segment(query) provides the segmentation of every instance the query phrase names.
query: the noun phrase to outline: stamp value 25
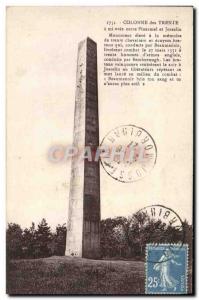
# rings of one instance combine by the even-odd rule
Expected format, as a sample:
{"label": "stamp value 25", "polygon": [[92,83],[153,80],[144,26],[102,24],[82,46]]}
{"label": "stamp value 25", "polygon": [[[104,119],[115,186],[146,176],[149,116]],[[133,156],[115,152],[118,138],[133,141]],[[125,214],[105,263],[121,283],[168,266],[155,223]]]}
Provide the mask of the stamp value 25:
{"label": "stamp value 25", "polygon": [[158,246],[154,244],[147,244],[146,249],[146,272],[145,293],[148,294],[187,294],[187,283],[188,261],[188,245],[184,244],[179,250],[179,246],[174,244],[159,244]]}

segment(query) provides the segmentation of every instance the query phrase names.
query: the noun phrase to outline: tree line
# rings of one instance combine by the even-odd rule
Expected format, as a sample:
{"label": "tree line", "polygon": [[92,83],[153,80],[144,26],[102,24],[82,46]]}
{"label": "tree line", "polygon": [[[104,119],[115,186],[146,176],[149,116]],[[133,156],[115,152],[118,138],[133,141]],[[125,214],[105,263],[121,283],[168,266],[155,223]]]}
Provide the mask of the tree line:
{"label": "tree line", "polygon": [[[104,258],[128,258],[144,259],[145,253],[145,245],[148,243],[175,243],[179,242],[188,243],[191,251],[192,243],[192,226],[185,220],[180,228],[168,225],[160,220],[155,220],[151,218],[145,212],[138,212],[127,218],[123,217],[109,218],[100,221],[100,235],[101,257]],[[67,232],[66,224],[60,225],[59,223],[54,233],[45,219],[42,219],[36,228],[34,223],[28,228],[22,229],[20,225],[13,223],[8,224],[6,232],[7,259],[17,259],[49,257],[54,255],[59,256],[65,255],[66,238]]]}
{"label": "tree line", "polygon": [[35,258],[48,257],[54,255],[63,256],[65,251],[66,236],[66,232],[67,232],[65,224],[61,225],[60,224],[56,227],[56,231],[52,233],[52,230],[45,219],[42,219],[36,228],[34,222],[30,227],[23,230],[20,225],[13,223],[9,223],[6,232],[6,249],[8,259],[15,258]]}

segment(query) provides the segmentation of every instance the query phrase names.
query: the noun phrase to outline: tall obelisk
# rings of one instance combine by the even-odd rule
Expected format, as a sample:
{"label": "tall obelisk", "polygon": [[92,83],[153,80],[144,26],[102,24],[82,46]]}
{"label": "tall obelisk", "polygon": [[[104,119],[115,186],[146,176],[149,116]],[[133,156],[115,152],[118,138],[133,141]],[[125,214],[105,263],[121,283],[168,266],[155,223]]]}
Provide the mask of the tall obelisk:
{"label": "tall obelisk", "polygon": [[[69,202],[69,209],[66,244],[66,255],[91,258],[100,258],[100,177],[99,162],[91,161],[85,159],[79,162],[77,157],[73,157],[72,161]],[[76,80],[76,91],[74,125],[73,145],[82,151],[88,145],[94,150],[99,144],[99,131],[98,108],[97,64],[97,46],[95,42],[89,38],[79,42],[78,49],[77,69]]]}

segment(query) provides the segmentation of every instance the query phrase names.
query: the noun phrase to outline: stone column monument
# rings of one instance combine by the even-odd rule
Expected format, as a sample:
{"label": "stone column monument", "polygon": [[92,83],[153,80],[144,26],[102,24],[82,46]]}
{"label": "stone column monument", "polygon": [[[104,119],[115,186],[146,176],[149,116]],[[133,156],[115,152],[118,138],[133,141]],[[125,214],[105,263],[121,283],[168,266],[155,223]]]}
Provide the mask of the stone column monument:
{"label": "stone column monument", "polygon": [[[85,159],[78,163],[78,157],[73,157],[72,161],[69,202],[69,209],[66,244],[66,255],[90,258],[100,258],[100,175],[99,162],[91,161]],[[98,97],[97,74],[97,46],[95,42],[89,38],[79,42],[78,50],[76,84],[75,114],[74,119],[74,128],[73,143],[79,150],[83,150],[86,146],[90,146],[94,151],[99,144],[99,132],[98,109]]]}

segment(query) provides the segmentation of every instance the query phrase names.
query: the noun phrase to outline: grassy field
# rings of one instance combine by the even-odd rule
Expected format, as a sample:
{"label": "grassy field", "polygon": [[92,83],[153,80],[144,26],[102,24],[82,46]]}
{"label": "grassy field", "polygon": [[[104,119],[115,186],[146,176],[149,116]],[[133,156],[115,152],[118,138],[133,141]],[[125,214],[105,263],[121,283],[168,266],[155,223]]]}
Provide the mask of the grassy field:
{"label": "grassy field", "polygon": [[7,293],[10,294],[144,294],[144,284],[145,280],[144,269],[144,262],[138,261],[117,261],[95,260],[91,260],[79,258],[59,257],[49,257],[51,258],[17,260],[13,260],[8,264],[7,273]]}

